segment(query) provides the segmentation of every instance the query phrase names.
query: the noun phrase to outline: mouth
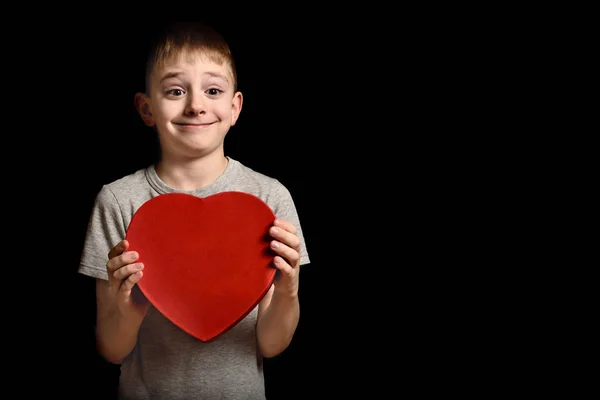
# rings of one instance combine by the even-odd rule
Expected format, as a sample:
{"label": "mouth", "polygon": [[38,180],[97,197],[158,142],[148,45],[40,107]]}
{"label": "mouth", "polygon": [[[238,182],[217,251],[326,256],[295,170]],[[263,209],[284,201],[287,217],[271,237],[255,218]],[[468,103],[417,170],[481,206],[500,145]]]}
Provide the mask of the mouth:
{"label": "mouth", "polygon": [[215,123],[216,122],[211,122],[209,123],[173,123],[176,125],[181,127],[192,128],[200,128],[207,127]]}

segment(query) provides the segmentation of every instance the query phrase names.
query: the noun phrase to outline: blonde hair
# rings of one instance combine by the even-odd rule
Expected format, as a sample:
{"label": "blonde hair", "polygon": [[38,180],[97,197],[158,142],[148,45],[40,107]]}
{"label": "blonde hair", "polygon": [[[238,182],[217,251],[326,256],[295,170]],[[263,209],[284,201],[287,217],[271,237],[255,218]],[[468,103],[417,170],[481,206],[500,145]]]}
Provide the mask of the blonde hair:
{"label": "blonde hair", "polygon": [[237,75],[234,61],[230,47],[223,36],[217,31],[207,24],[195,22],[177,22],[169,26],[158,35],[150,51],[146,66],[146,93],[149,94],[151,76],[154,69],[162,67],[165,63],[183,56],[191,57],[195,55],[200,55],[220,65],[227,63],[230,67],[233,79],[233,89],[237,92]]}

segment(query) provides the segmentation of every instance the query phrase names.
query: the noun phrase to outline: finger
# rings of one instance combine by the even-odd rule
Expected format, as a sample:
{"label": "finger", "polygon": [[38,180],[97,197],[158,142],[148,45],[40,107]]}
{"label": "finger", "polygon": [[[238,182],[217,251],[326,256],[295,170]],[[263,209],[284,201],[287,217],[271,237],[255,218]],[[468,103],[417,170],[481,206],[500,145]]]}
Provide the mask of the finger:
{"label": "finger", "polygon": [[293,272],[293,268],[286,261],[286,260],[279,256],[274,257],[274,263],[275,267],[284,273],[291,275]]}
{"label": "finger", "polygon": [[271,241],[271,247],[276,253],[287,261],[290,265],[295,266],[298,262],[300,258],[299,252],[292,248],[291,248],[283,243],[276,241]]}
{"label": "finger", "polygon": [[121,254],[110,259],[107,264],[107,269],[110,276],[117,270],[128,264],[134,263],[139,258],[139,254],[133,250],[129,252],[125,252]]}
{"label": "finger", "polygon": [[126,251],[129,246],[129,244],[127,240],[122,240],[122,241],[118,243],[115,247],[113,247],[108,254],[108,258],[109,260]]}
{"label": "finger", "polygon": [[129,264],[122,267],[116,270],[113,274],[113,276],[116,280],[121,281],[128,278],[131,275],[139,271],[143,270],[144,267],[142,263],[135,263],[133,264]]}
{"label": "finger", "polygon": [[131,295],[131,292],[135,284],[141,279],[143,275],[143,271],[138,271],[131,275],[125,280],[123,282],[120,289],[121,293],[127,297]]}
{"label": "finger", "polygon": [[271,227],[270,232],[271,236],[278,241],[283,243],[288,246],[295,249],[299,249],[300,244],[300,240],[295,234],[278,227]]}
{"label": "finger", "polygon": [[286,220],[280,218],[276,218],[274,222],[274,226],[282,228],[287,231],[293,234],[297,234],[297,230],[296,228],[293,224]]}

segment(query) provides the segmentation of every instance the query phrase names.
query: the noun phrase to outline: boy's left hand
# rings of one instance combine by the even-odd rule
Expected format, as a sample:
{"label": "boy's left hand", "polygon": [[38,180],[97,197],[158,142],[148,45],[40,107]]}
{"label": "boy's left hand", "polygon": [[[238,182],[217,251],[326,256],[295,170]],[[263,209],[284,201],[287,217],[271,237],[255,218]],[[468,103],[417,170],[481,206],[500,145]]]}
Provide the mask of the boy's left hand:
{"label": "boy's left hand", "polygon": [[274,281],[275,291],[287,296],[294,297],[298,295],[300,260],[300,241],[296,234],[297,231],[294,225],[287,221],[277,218],[270,229],[269,232],[273,239],[270,245],[271,249],[277,254],[274,258],[274,265],[279,271],[279,275]]}

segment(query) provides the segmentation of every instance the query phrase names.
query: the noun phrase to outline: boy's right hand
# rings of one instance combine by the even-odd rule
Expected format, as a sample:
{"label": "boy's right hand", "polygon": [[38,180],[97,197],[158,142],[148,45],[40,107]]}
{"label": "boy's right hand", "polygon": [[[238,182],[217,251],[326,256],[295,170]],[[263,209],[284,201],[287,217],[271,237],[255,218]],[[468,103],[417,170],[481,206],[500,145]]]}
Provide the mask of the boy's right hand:
{"label": "boy's right hand", "polygon": [[139,254],[134,251],[127,251],[129,244],[127,240],[122,240],[108,254],[107,270],[111,296],[113,304],[121,315],[127,318],[133,314],[138,318],[143,319],[149,307],[149,302],[136,285],[142,277],[144,265],[136,262],[139,258]]}

